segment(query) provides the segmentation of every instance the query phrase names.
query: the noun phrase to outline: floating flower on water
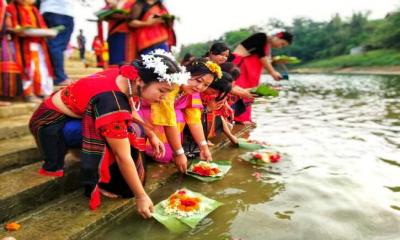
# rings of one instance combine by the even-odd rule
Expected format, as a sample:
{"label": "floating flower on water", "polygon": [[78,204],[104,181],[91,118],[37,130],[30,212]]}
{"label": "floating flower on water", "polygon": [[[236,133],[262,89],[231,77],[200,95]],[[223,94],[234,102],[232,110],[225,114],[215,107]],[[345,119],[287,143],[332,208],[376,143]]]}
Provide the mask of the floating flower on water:
{"label": "floating flower on water", "polygon": [[274,163],[278,162],[281,158],[279,152],[274,152],[270,150],[264,150],[261,152],[252,152],[251,155],[252,159],[256,161],[260,161],[268,163]]}
{"label": "floating flower on water", "polygon": [[255,177],[257,181],[260,181],[262,179],[262,175],[260,172],[256,172],[251,175]]}
{"label": "floating flower on water", "polygon": [[18,231],[21,227],[21,225],[15,222],[13,222],[6,224],[6,226],[5,227],[7,231]]}

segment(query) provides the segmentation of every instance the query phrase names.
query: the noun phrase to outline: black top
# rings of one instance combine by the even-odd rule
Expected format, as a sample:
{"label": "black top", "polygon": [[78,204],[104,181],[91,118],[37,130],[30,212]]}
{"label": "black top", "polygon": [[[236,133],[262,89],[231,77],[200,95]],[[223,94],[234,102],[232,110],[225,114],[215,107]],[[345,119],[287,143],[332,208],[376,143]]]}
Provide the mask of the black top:
{"label": "black top", "polygon": [[267,35],[264,33],[255,33],[243,41],[241,44],[250,54],[255,54],[260,58],[266,56],[265,51],[265,47],[267,43]]}

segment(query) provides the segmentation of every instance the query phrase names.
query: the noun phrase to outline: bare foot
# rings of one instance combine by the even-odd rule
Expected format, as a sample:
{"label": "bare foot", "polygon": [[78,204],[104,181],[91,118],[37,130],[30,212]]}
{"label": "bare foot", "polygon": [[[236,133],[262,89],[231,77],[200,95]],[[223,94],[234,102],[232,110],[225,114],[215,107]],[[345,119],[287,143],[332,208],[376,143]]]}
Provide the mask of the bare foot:
{"label": "bare foot", "polygon": [[214,145],[211,141],[207,140],[207,143],[209,147],[213,147]]}
{"label": "bare foot", "polygon": [[103,196],[113,199],[119,198],[120,196],[113,193],[107,191],[103,189],[99,188],[99,191]]}

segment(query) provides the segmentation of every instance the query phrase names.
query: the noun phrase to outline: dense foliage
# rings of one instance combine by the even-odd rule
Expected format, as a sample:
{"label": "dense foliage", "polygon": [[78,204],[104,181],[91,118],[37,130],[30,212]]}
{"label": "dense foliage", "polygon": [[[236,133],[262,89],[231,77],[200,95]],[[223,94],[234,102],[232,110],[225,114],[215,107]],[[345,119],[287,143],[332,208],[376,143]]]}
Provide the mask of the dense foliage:
{"label": "dense foliage", "polygon": [[[365,51],[384,49],[390,49],[394,51],[382,51],[388,53],[395,53],[395,51],[400,49],[400,9],[387,15],[384,19],[372,20],[368,19],[369,13],[355,12],[351,17],[344,19],[338,14],[335,15],[328,21],[321,22],[306,18],[298,18],[294,19],[291,26],[286,26],[278,20],[273,20],[268,22],[268,26],[254,27],[254,26],[247,29],[241,29],[224,33],[220,38],[214,40],[224,40],[229,46],[233,48],[241,41],[254,32],[260,31],[260,29],[270,29],[274,27],[286,28],[293,32],[295,36],[295,41],[291,46],[283,50],[275,51],[272,54],[285,54],[295,56],[302,59],[303,63],[349,54],[351,49],[356,47],[360,47]],[[189,52],[197,56],[204,55],[209,47],[214,41],[203,43],[199,43],[182,46],[180,53],[180,57]],[[390,65],[394,65],[392,61]]]}

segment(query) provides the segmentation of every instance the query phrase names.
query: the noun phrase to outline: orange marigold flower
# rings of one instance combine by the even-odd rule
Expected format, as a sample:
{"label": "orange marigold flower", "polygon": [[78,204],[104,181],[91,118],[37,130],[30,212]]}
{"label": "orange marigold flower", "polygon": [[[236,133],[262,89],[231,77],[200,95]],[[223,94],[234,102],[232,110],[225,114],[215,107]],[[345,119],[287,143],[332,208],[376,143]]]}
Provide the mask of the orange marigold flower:
{"label": "orange marigold flower", "polygon": [[21,227],[21,225],[15,222],[13,222],[6,224],[6,226],[5,227],[7,231],[18,231]]}

